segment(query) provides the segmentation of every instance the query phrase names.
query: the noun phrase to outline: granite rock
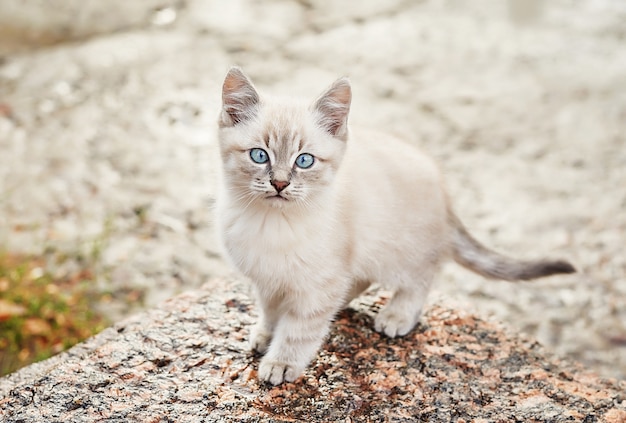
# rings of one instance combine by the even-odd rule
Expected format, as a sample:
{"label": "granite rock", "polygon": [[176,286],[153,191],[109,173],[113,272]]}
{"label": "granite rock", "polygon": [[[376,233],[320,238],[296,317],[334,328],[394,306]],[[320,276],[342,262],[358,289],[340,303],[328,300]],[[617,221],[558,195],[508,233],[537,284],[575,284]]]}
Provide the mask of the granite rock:
{"label": "granite rock", "polygon": [[351,307],[338,315],[326,343],[304,375],[295,382],[274,387],[259,383],[256,377],[258,360],[247,348],[247,337],[255,316],[254,307],[246,294],[246,286],[235,280],[214,280],[201,290],[181,295],[152,310],[124,321],[60,355],[22,370],[0,380],[0,420],[7,422],[92,422],[100,421],[183,422],[223,421],[254,422],[304,421],[381,422],[423,421],[442,422],[531,422],[599,421],[616,423],[626,421],[626,382],[600,378],[548,352],[534,340],[511,333],[495,322],[439,305],[433,305],[413,332],[400,339],[388,339],[372,330],[373,315],[385,303],[385,297],[371,293],[355,301]]}

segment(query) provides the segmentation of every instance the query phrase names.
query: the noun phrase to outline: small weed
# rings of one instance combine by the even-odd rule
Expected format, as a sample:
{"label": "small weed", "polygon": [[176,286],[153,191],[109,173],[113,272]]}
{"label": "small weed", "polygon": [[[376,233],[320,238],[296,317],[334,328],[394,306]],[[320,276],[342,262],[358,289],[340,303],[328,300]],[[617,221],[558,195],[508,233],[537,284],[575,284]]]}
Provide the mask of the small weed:
{"label": "small weed", "polygon": [[100,300],[101,295],[94,290],[94,274],[87,266],[61,277],[55,277],[45,270],[45,258],[0,253],[0,376],[10,373],[23,366],[49,357],[66,349],[104,329],[107,325],[106,319],[93,311],[93,305]]}

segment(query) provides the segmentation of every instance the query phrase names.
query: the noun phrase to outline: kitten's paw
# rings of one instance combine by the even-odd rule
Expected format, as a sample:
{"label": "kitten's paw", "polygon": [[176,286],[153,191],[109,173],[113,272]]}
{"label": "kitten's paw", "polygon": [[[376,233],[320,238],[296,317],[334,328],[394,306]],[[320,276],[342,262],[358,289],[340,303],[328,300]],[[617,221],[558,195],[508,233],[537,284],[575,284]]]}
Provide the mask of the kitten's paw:
{"label": "kitten's paw", "polygon": [[393,338],[397,336],[403,336],[410,332],[417,323],[418,319],[411,316],[405,315],[389,308],[385,308],[379,312],[375,320],[375,330],[380,333],[383,333],[389,337]]}
{"label": "kitten's paw", "polygon": [[292,364],[268,360],[263,359],[261,362],[258,371],[259,379],[270,383],[273,385],[277,385],[283,382],[293,382],[298,378],[304,369]]}
{"label": "kitten's paw", "polygon": [[264,328],[257,326],[252,330],[250,338],[250,348],[255,351],[264,354],[267,350],[269,346],[272,337],[271,333]]}

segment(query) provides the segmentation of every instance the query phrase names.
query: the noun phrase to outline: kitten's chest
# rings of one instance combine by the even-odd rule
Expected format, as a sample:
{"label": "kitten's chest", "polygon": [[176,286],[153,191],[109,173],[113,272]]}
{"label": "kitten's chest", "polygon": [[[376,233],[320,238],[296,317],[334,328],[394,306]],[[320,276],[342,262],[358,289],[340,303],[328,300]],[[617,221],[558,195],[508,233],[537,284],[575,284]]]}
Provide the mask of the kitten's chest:
{"label": "kitten's chest", "polygon": [[332,253],[328,247],[328,232],[319,221],[298,216],[292,217],[274,213],[262,214],[256,214],[235,216],[225,223],[223,237],[225,246],[231,259],[241,272],[250,277],[257,280],[282,279],[307,272],[311,272],[328,260],[328,255]]}

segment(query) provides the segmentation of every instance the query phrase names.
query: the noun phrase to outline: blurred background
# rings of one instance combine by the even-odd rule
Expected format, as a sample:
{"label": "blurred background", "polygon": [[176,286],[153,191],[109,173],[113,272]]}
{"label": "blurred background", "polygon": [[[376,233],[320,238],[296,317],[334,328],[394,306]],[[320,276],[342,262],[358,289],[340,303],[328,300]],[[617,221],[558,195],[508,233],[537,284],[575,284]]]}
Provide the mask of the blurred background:
{"label": "blurred background", "polygon": [[60,351],[128,315],[230,272],[221,260],[213,237],[211,208],[215,194],[216,124],[222,80],[230,65],[241,65],[261,91],[315,96],[340,75],[352,79],[354,95],[351,122],[398,134],[435,156],[444,170],[455,208],[470,230],[488,245],[515,256],[568,258],[579,268],[579,274],[517,284],[485,280],[451,264],[445,268],[430,299],[492,316],[518,331],[529,334],[553,350],[607,377],[626,378],[626,39],[626,3],[621,0],[449,0],[336,2],[328,0],[212,0],[56,0],[0,0],[0,375]]}

